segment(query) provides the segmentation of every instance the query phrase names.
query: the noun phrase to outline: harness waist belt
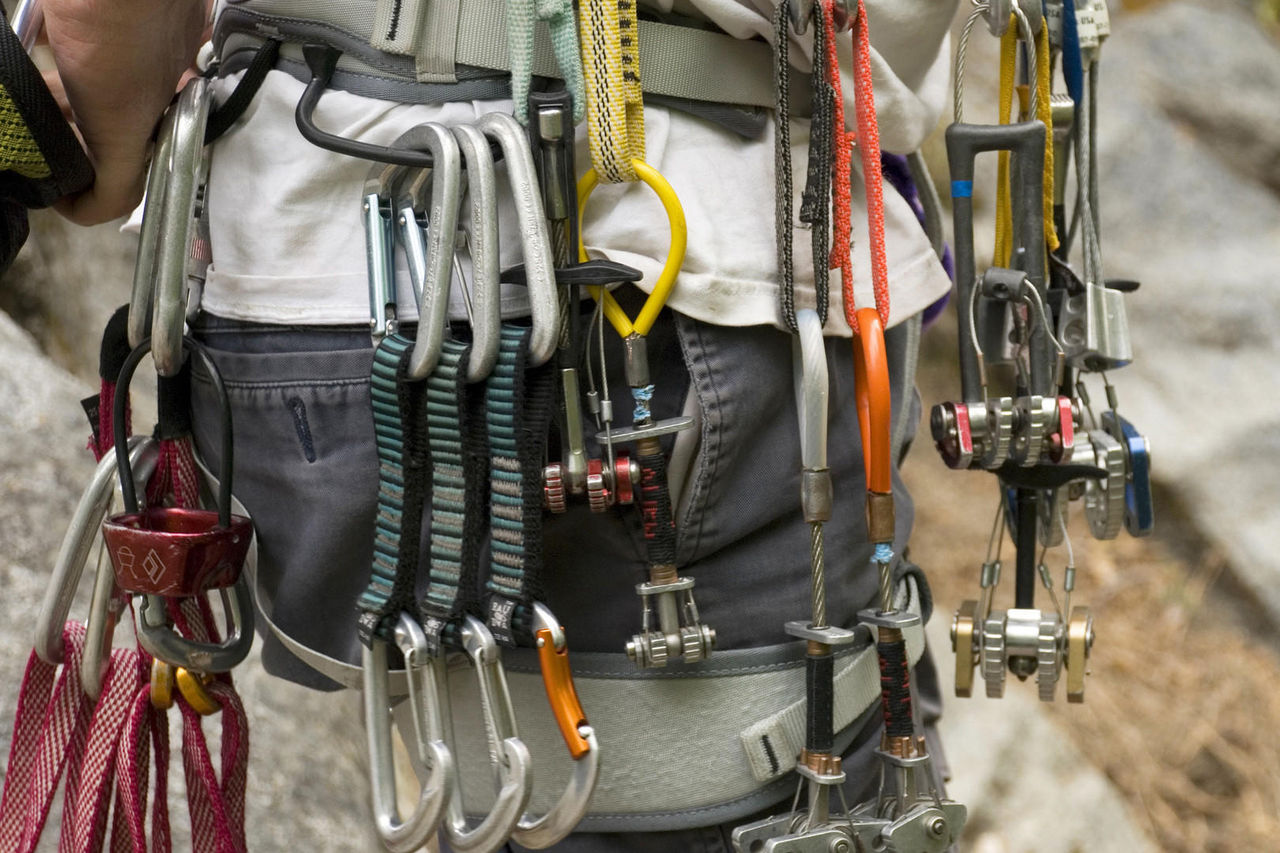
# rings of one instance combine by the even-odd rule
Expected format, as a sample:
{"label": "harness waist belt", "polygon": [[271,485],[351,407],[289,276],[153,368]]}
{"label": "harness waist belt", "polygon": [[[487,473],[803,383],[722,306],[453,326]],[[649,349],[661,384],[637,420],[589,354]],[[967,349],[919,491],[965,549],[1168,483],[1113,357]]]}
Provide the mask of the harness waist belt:
{"label": "harness waist belt", "polygon": [[[460,99],[441,95],[443,85],[498,79],[505,91],[493,97],[509,97],[506,77],[493,74],[510,70],[504,0],[470,0],[458,4],[455,41],[436,33],[418,40],[413,55],[396,54],[374,46],[375,4],[305,0],[228,0],[220,5],[213,44],[224,63],[268,38],[284,40],[283,60],[298,61],[298,43],[323,42],[343,51],[334,81],[357,94],[411,103]],[[772,48],[764,41],[736,39],[720,32],[641,20],[639,41],[645,93],[711,103],[773,108]],[[535,29],[533,71],[536,76],[560,78],[546,23],[539,21]],[[802,107],[811,100],[809,75],[795,74],[792,81],[792,102]],[[439,72],[442,52],[455,73],[444,80]]]}

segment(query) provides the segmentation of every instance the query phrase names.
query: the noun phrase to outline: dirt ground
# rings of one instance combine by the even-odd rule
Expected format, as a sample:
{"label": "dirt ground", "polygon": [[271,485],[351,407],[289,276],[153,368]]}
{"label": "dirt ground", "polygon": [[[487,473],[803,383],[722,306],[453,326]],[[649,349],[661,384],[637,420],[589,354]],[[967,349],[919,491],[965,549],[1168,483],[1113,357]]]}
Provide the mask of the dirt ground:
{"label": "dirt ground", "polygon": [[[1169,494],[1158,494],[1156,533],[1146,539],[1093,540],[1078,503],[1072,505],[1071,538],[1079,571],[1074,602],[1092,607],[1097,633],[1084,705],[1068,705],[1061,695],[1049,713],[1072,737],[1080,750],[1116,784],[1142,827],[1161,848],[1171,851],[1256,851],[1280,849],[1280,665],[1276,628],[1236,590],[1227,561],[1205,546],[1196,529],[1194,508],[1180,507]],[[934,451],[926,423],[929,405],[956,396],[954,319],[949,315],[926,334],[919,382],[927,414],[904,473],[918,506],[911,556],[929,572],[938,618],[948,619],[963,599],[977,597],[979,573],[997,502],[996,482],[989,474],[947,470]],[[1047,560],[1059,585],[1066,555],[1055,548]],[[940,666],[954,665],[949,650],[940,650]],[[1034,686],[1014,683],[1008,688],[1034,691]],[[1012,557],[1011,542],[1005,545],[1006,565]],[[1152,455],[1158,476],[1159,450]]]}

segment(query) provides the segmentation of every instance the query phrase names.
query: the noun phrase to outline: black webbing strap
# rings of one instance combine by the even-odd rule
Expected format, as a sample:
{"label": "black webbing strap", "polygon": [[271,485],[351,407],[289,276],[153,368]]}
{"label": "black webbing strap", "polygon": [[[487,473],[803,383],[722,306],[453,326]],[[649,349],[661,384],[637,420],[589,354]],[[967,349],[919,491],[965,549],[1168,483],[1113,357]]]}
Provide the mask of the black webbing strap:
{"label": "black webbing strap", "polygon": [[379,489],[370,584],[360,597],[358,628],[361,641],[370,646],[375,634],[389,639],[386,633],[393,618],[404,610],[417,615],[414,591],[430,462],[426,448],[423,383],[408,380],[407,374],[413,341],[398,334],[386,336],[375,351],[370,385],[379,467]]}
{"label": "black webbing strap", "polygon": [[489,442],[490,503],[490,569],[486,587],[488,594],[487,623],[495,638],[506,646],[516,644],[515,624],[524,615],[518,611],[544,598],[541,580],[542,566],[543,459],[553,412],[556,368],[553,360],[535,368],[528,365],[529,328],[503,324],[497,363],[486,384],[485,408]]}
{"label": "black webbing strap", "polygon": [[674,565],[676,561],[676,535],[669,489],[666,459],[662,452],[650,455],[642,454],[636,458],[641,472],[640,499],[644,533],[648,560],[651,565]]}
{"label": "black webbing strap", "polygon": [[[812,118],[805,188],[802,193],[799,220],[810,225],[817,313],[824,326],[828,314],[830,253],[830,211],[833,158],[832,141],[835,89],[822,71],[827,62],[826,21],[819,11],[811,16],[814,27],[814,64]],[[775,233],[780,281],[780,308],[784,324],[794,333],[798,332],[794,303],[793,194],[790,126],[789,1],[782,0],[775,10],[774,76],[776,124],[774,153],[776,178]]]}
{"label": "black webbing strap", "polygon": [[210,113],[206,127],[204,144],[210,144],[224,134],[241,116],[259,90],[269,71],[275,66],[279,53],[280,41],[276,39],[268,39],[258,49],[241,79],[225,102]]}
{"label": "black webbing strap", "polygon": [[464,615],[478,611],[479,556],[486,521],[487,471],[483,418],[475,410],[479,395],[469,387],[466,376],[471,346],[457,341],[445,340],[436,366],[426,381],[427,442],[431,460],[432,500],[429,583],[420,605],[431,654],[438,654],[443,641],[448,640],[447,629]]}

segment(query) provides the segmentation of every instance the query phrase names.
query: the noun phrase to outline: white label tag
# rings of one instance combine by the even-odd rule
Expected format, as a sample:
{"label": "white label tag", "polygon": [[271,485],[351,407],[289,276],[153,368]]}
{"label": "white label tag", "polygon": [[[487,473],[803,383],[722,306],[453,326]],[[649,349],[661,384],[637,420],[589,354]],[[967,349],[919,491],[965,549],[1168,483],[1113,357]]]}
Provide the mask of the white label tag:
{"label": "white label tag", "polygon": [[1063,30],[1063,8],[1061,2],[1050,2],[1045,4],[1044,9],[1045,18],[1048,29],[1049,40],[1051,48],[1058,49],[1062,48]]}
{"label": "white label tag", "polygon": [[1079,45],[1082,50],[1096,49],[1100,43],[1093,8],[1086,6],[1076,8],[1077,33]]}
{"label": "white label tag", "polygon": [[1109,15],[1109,11],[1106,0],[1094,0],[1094,12],[1095,24],[1098,36],[1100,40],[1107,38],[1111,32]]}

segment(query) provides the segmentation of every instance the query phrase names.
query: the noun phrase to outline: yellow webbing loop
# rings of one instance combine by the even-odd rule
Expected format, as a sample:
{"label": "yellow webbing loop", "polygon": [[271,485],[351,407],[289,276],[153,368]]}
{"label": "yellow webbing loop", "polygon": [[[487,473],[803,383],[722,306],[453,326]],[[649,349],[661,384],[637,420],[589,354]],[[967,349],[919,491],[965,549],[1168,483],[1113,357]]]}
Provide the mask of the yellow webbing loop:
{"label": "yellow webbing loop", "polygon": [[[1036,41],[1036,117],[1046,125],[1043,182],[1043,209],[1045,238],[1049,251],[1056,250],[1059,244],[1053,217],[1053,185],[1054,168],[1050,90],[1051,68],[1047,27],[1042,26]],[[1008,266],[1012,254],[1012,211],[1010,194],[1009,151],[1000,151],[998,157],[995,239],[993,263],[999,266]],[[1010,25],[1001,39],[999,106],[999,124],[1009,124],[1013,98],[1018,38],[1018,22],[1016,16],[1011,16]]]}
{"label": "yellow webbing loop", "polygon": [[635,0],[588,0],[583,6],[579,24],[583,55],[583,67],[587,90],[587,113],[589,146],[593,166],[600,178],[610,183],[631,182],[641,180],[632,163],[645,157],[644,123],[638,41],[639,31]]}

